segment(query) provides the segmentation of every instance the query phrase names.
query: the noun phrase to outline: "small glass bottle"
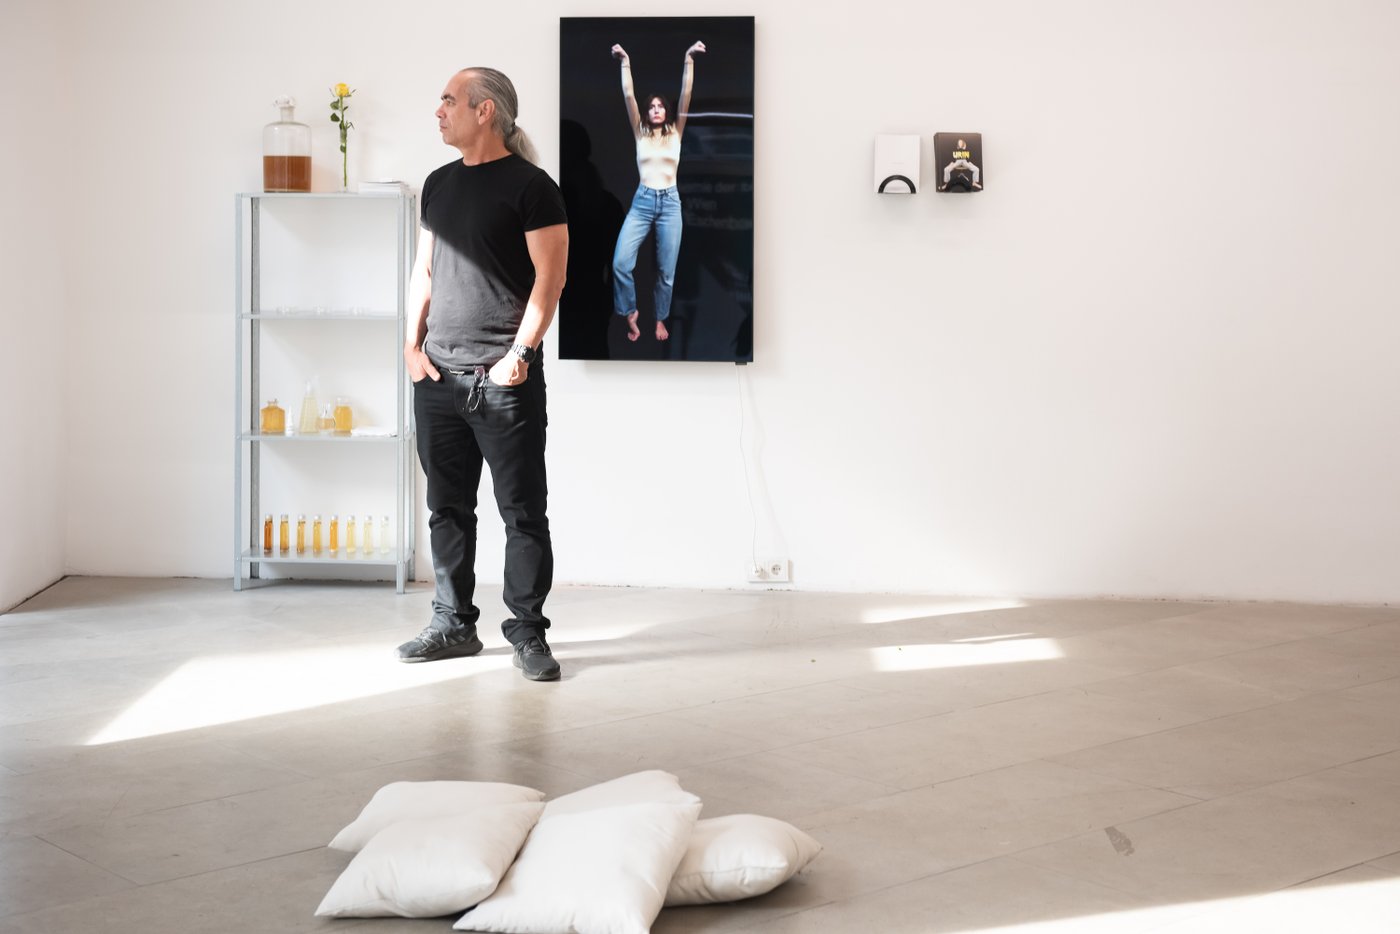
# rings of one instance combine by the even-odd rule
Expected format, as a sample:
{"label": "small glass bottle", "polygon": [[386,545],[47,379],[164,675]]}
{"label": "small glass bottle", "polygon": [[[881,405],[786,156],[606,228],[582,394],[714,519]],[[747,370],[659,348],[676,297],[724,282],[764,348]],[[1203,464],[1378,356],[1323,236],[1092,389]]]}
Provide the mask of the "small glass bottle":
{"label": "small glass bottle", "polygon": [[332,515],[330,519],[328,533],[328,550],[331,557],[335,557],[339,551],[339,521],[337,515]]}
{"label": "small glass bottle", "polygon": [[285,410],[277,405],[277,401],[274,397],[265,405],[261,411],[260,425],[262,434],[285,434]]}
{"label": "small glass bottle", "polygon": [[346,397],[338,397],[333,411],[334,427],[336,435],[347,435],[351,433],[353,421],[352,409]]}
{"label": "small glass bottle", "polygon": [[284,555],[288,554],[290,547],[290,535],[289,518],[288,514],[281,514],[279,522],[279,550],[280,554]]}
{"label": "small glass bottle", "polygon": [[312,550],[313,556],[320,557],[323,552],[323,529],[322,520],[320,515],[315,515],[313,519],[312,532]]}
{"label": "small glass bottle", "polygon": [[304,555],[306,551],[306,518],[304,514],[298,515],[296,529],[296,554],[300,556]]}
{"label": "small glass bottle", "polygon": [[374,558],[373,529],[373,514],[366,514],[362,526],[362,542],[361,553],[364,558],[370,559]]}
{"label": "small glass bottle", "polygon": [[379,541],[379,549],[381,555],[388,555],[392,549],[392,529],[390,517],[386,515],[381,518]]}
{"label": "small glass bottle", "polygon": [[263,160],[264,190],[268,192],[309,192],[311,188],[311,135],[309,126],[294,120],[295,99],[285,95],[272,102],[280,111],[280,120],[265,126],[263,133]]}
{"label": "small glass bottle", "polygon": [[263,520],[262,539],[263,555],[271,555],[273,551],[273,515],[267,514]]}
{"label": "small glass bottle", "polygon": [[335,428],[334,412],[331,404],[327,403],[321,409],[316,423],[318,432],[333,432]]}
{"label": "small glass bottle", "polygon": [[348,514],[345,523],[345,553],[347,557],[355,554],[357,549],[356,542],[356,528],[355,517]]}

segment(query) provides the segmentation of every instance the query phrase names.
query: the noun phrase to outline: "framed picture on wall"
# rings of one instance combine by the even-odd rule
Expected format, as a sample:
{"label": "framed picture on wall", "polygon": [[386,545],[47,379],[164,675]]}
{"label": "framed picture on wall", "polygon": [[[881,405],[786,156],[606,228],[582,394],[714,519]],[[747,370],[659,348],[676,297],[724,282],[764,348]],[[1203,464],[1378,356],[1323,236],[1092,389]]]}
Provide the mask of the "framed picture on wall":
{"label": "framed picture on wall", "polygon": [[566,283],[559,309],[559,346],[562,359],[749,362],[753,359],[754,173],[754,19],[750,17],[615,17],[560,19],[560,182],[569,216],[570,248]]}
{"label": "framed picture on wall", "polygon": [[983,191],[985,183],[981,133],[936,133],[934,140],[935,176],[938,192],[967,193]]}

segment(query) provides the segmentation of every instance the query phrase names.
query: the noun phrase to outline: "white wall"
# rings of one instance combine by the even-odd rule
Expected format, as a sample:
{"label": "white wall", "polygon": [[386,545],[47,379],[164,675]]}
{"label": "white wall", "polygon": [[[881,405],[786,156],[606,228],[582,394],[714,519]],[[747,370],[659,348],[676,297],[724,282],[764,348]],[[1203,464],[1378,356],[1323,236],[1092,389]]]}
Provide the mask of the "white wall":
{"label": "white wall", "polygon": [[[1201,596],[1371,602],[1400,600],[1400,447],[1394,355],[1400,336],[1390,265],[1400,204],[1394,95],[1400,83],[1400,12],[1389,2],[1147,2],[1008,0],[978,4],[751,2],[718,10],[758,16],[756,364],[747,368],[750,441],[761,444],[758,551],[790,554],[800,588],[1068,595]],[[414,180],[454,156],[438,142],[431,113],[444,80],[462,64],[493,64],[513,75],[548,168],[557,164],[557,16],[696,13],[683,2],[475,5],[429,0],[398,9],[360,0],[210,5],[147,1],[115,5],[85,2],[64,36],[76,93],[83,171],[60,209],[83,220],[68,237],[70,364],[83,368],[68,418],[68,565],[81,573],[228,576],[231,381],[232,193],[259,184],[259,133],[279,92],[299,97],[317,128],[318,186],[331,182],[334,130],[318,116],[333,81],[358,87],[351,175]],[[730,367],[550,363],[552,506],[560,581],[739,587],[752,533],[739,445],[739,375]],[[983,132],[988,190],[975,196],[877,197],[869,192],[873,135],[885,131],[925,135],[924,178],[933,172],[929,136],[940,129]],[[481,553],[499,555],[501,538],[487,499]]]}
{"label": "white wall", "polygon": [[64,569],[64,439],[67,388],[81,378],[68,355],[66,280],[69,270],[61,240],[68,217],[64,189],[69,180],[65,163],[72,102],[61,42],[62,5],[41,0],[6,0],[0,41],[0,111],[5,143],[0,146],[0,175],[5,191],[4,223],[0,225],[0,388],[5,416],[0,421],[0,514],[5,532],[0,538],[0,613],[61,577]]}

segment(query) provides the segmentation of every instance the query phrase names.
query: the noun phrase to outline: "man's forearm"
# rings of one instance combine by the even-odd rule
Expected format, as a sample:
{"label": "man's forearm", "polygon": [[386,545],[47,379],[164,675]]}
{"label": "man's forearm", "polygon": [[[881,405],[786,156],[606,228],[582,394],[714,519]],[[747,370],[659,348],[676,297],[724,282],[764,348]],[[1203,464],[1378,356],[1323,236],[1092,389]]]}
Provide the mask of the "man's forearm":
{"label": "man's forearm", "polygon": [[537,281],[531,293],[516,339],[516,343],[521,343],[533,348],[538,346],[547,332],[553,318],[562,289],[562,284],[544,283]]}

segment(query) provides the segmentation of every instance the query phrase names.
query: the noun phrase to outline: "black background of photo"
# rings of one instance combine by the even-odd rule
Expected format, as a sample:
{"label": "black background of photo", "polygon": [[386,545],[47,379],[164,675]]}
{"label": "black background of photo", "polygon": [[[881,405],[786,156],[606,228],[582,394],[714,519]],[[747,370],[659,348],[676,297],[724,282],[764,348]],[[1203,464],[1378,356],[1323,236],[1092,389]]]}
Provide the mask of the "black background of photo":
{"label": "black background of photo", "polygon": [[[941,132],[934,135],[934,181],[933,190],[937,191],[942,182],[944,169],[952,160],[952,156],[959,138],[967,143],[971,156],[969,161],[978,166],[980,190],[985,190],[987,184],[986,167],[983,160],[981,133],[951,133]],[[957,185],[942,193],[974,193],[978,190],[968,191]]]}
{"label": "black background of photo", "polygon": [[[560,302],[558,340],[562,359],[605,360],[670,360],[744,362],[752,360],[754,19],[750,17],[560,18],[560,181],[569,217],[568,280]],[[655,278],[654,233],[642,244],[635,272],[642,338],[628,342],[626,320],[613,312],[611,265],[617,235],[639,183],[635,140],[621,88],[620,63],[609,50],[620,43],[629,55],[638,107],[644,113],[648,95],[661,93],[678,107],[685,52],[695,41],[705,42],[708,52],[697,53],[690,112],[683,136],[677,184],[682,204],[683,230],[668,327],[670,340],[657,342],[651,296]]]}

